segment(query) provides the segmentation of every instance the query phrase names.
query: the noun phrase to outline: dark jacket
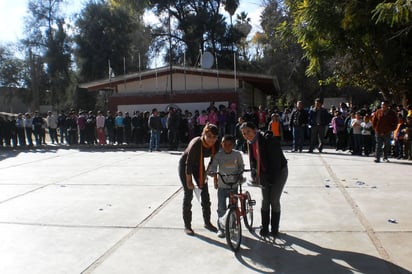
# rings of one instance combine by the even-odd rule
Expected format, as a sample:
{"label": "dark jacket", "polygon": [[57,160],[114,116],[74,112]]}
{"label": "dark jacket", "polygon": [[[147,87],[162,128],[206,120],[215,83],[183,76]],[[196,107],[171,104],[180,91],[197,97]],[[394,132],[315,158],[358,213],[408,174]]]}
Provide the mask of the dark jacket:
{"label": "dark jacket", "polygon": [[161,121],[161,120],[160,116],[156,116],[152,114],[149,118],[148,121],[148,125],[151,130],[162,130],[163,128]]}
{"label": "dark jacket", "polygon": [[290,126],[293,127],[301,127],[306,126],[307,123],[308,125],[308,114],[306,110],[302,109],[297,109],[293,111],[291,115]]}
{"label": "dark jacket", "polygon": [[[319,125],[324,126],[328,125],[331,119],[330,115],[326,109],[324,108],[320,108],[318,111],[316,108],[312,108],[309,112],[309,123],[311,126],[315,126]],[[320,111],[320,122],[318,125],[317,120],[317,112]]]}
{"label": "dark jacket", "polygon": [[[214,156],[213,153],[217,153],[219,150],[220,144],[217,140],[213,149],[207,149],[202,146],[201,136],[193,138],[189,143],[182,155],[179,162],[179,168],[181,176],[188,175],[193,175],[197,184],[199,184],[199,170],[201,162],[200,157],[201,155],[205,158]],[[203,165],[203,173],[205,179],[206,173],[204,163],[202,159]]]}
{"label": "dark jacket", "polygon": [[166,122],[166,126],[168,130],[172,130],[173,131],[178,129],[180,124],[180,114],[179,116],[176,112],[172,112],[168,114]]}
{"label": "dark jacket", "polygon": [[[285,157],[281,148],[280,141],[274,137],[270,132],[262,133],[264,132],[259,132],[258,139],[259,151],[263,166],[265,170],[264,172],[261,172],[261,176],[267,177],[261,182],[269,182],[269,184],[273,184],[276,180],[274,179],[281,174],[281,170],[287,166],[287,161]],[[249,155],[250,166],[252,170],[252,178],[256,179],[256,175],[257,162],[254,156],[252,149],[252,145],[248,143],[248,147]]]}

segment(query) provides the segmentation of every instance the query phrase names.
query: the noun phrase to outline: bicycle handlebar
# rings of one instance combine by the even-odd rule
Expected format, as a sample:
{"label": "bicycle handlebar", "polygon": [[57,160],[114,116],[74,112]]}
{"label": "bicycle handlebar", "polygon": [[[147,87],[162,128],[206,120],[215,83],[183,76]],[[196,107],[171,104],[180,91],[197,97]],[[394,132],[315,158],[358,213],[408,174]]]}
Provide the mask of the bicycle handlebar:
{"label": "bicycle handlebar", "polygon": [[[243,183],[240,179],[241,179],[244,172],[249,172],[252,170],[250,169],[244,169],[238,173],[230,174],[226,174],[218,172],[214,172],[210,174],[213,175],[217,174],[220,178],[221,178],[223,183],[232,187],[234,185],[240,183],[240,184]],[[231,177],[236,179],[232,182],[228,182],[224,179],[226,178],[229,178]]]}

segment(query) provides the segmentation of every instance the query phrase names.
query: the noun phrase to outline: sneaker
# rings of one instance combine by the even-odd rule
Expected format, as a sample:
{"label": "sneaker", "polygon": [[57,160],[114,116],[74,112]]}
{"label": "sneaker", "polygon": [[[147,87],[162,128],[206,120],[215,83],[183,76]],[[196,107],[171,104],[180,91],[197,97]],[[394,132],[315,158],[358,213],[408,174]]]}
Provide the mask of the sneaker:
{"label": "sneaker", "polygon": [[191,229],[193,228],[187,227],[184,229],[184,232],[187,234],[185,235],[194,236],[194,231]]}
{"label": "sneaker", "polygon": [[376,163],[380,163],[380,160],[379,159],[375,159],[374,162]]}
{"label": "sneaker", "polygon": [[388,158],[383,158],[383,161],[388,163],[389,162]]}
{"label": "sneaker", "polygon": [[215,233],[219,230],[209,222],[207,223],[205,223],[204,228],[212,232],[214,232],[215,232]]}
{"label": "sneaker", "polygon": [[217,235],[217,237],[222,238],[226,237],[225,236],[225,234],[224,230],[218,230]]}

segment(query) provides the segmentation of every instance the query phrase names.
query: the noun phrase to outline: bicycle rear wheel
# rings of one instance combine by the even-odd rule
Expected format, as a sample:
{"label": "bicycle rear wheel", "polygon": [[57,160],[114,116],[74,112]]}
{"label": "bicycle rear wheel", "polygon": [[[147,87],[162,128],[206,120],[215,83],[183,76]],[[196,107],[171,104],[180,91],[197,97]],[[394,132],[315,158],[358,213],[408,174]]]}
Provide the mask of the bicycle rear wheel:
{"label": "bicycle rear wheel", "polygon": [[247,190],[245,194],[246,196],[246,197],[243,201],[244,205],[243,203],[244,216],[243,218],[246,228],[251,232],[252,232],[253,224],[253,206],[255,202],[251,199],[251,195],[250,194]]}
{"label": "bicycle rear wheel", "polygon": [[236,209],[235,208],[231,208],[226,219],[225,231],[226,235],[226,239],[227,243],[232,251],[236,252],[239,250],[241,242],[242,234],[241,227],[241,223],[237,219]]}

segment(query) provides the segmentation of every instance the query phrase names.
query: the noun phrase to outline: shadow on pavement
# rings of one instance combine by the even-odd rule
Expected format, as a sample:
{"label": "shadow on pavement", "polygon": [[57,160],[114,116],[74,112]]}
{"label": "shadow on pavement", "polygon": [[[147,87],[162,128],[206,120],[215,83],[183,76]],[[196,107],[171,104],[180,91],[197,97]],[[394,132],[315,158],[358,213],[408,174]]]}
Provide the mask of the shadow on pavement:
{"label": "shadow on pavement", "polygon": [[299,238],[286,234],[280,234],[280,238],[275,241],[265,241],[255,238],[243,237],[241,249],[236,256],[240,263],[251,270],[261,273],[306,274],[344,274],[348,273],[385,274],[389,273],[393,274],[397,273],[410,274],[411,272],[401,267],[377,257],[361,253],[324,248],[315,244]]}
{"label": "shadow on pavement", "polygon": [[51,153],[56,153],[57,151],[57,149],[53,149],[35,148],[29,148],[25,149],[9,149],[1,150],[0,153],[0,161],[2,161],[9,158],[16,157],[20,154],[23,153]]}

